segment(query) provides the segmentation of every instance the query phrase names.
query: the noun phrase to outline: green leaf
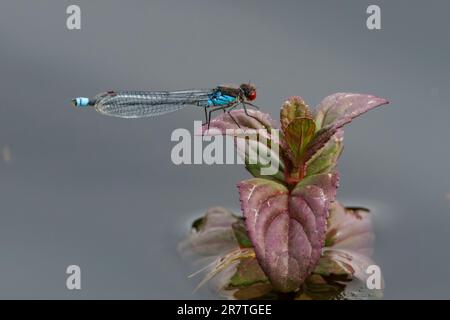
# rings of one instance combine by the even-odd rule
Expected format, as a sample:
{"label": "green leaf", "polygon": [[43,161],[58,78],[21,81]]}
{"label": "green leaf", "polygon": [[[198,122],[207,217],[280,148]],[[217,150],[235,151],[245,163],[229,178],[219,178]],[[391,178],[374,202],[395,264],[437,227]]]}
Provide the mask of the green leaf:
{"label": "green leaf", "polygon": [[234,232],[234,235],[239,244],[240,248],[249,248],[253,247],[251,240],[249,238],[246,228],[244,220],[241,218],[240,219],[232,224],[232,228]]}
{"label": "green leaf", "polygon": [[229,113],[226,112],[211,120],[209,129],[207,124],[203,126],[200,133],[206,135],[227,135],[233,137],[237,152],[240,158],[243,159],[247,170],[256,178],[264,178],[282,182],[284,181],[284,166],[283,159],[279,157],[281,149],[280,144],[279,130],[274,127],[271,117],[267,114],[259,111],[251,110],[247,110],[247,114],[244,110],[234,110]]}
{"label": "green leaf", "polygon": [[291,121],[292,121],[296,118],[308,118],[312,119],[312,115],[309,108],[301,97],[296,96],[290,98],[285,102],[281,108],[280,115],[280,120],[283,131],[284,131]]}
{"label": "green leaf", "polygon": [[250,257],[242,259],[237,267],[235,274],[231,277],[229,285],[233,287],[239,287],[248,286],[252,285],[256,283],[268,283],[268,279],[267,277],[261,268],[256,258],[254,257]]}
{"label": "green leaf", "polygon": [[278,129],[270,129],[268,136],[258,133],[252,137],[253,141],[250,141],[250,137],[243,137],[239,135],[235,137],[235,143],[238,154],[244,161],[246,169],[256,178],[262,178],[284,183],[284,162],[280,156],[281,148],[278,134],[273,131]]}
{"label": "green leaf", "polygon": [[345,290],[346,286],[341,279],[333,279],[327,278],[317,274],[314,274],[307,278],[302,289],[298,294],[295,299],[300,300],[323,300],[340,299],[341,293]]}
{"label": "green leaf", "polygon": [[240,288],[237,290],[234,289],[232,293],[232,299],[243,300],[252,300],[256,299],[269,300],[277,298],[277,294],[272,291],[272,287],[270,283],[255,283],[255,284],[245,287]]}
{"label": "green leaf", "polygon": [[245,166],[248,172],[256,178],[262,178],[274,181],[283,183],[284,181],[284,174],[281,168],[273,175],[263,175],[261,174],[261,170],[262,166],[259,164],[254,164],[246,163]]}
{"label": "green leaf", "polygon": [[290,148],[291,154],[296,165],[300,165],[302,162],[302,158],[305,151],[308,145],[314,136],[315,130],[315,124],[313,120],[309,118],[295,118],[289,123],[284,132],[286,141]]}
{"label": "green leaf", "polygon": [[339,263],[332,259],[329,255],[325,253],[321,257],[316,267],[313,272],[313,273],[325,276],[335,275],[340,276],[345,276],[350,279],[354,272],[353,268],[349,264]]}
{"label": "green leaf", "polygon": [[307,167],[306,172],[306,176],[330,172],[334,170],[337,164],[337,162],[342,152],[343,146],[343,132],[344,131],[340,130],[325,144],[323,148],[316,152],[306,164]]}

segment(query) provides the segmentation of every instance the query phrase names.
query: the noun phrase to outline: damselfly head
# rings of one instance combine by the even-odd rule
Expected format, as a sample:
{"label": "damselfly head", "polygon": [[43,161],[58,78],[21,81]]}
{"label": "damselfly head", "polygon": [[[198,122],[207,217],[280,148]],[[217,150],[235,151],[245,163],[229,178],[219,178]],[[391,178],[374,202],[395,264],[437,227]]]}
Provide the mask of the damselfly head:
{"label": "damselfly head", "polygon": [[253,85],[249,83],[247,84],[241,84],[240,87],[244,94],[246,99],[250,101],[252,101],[256,99],[256,87]]}

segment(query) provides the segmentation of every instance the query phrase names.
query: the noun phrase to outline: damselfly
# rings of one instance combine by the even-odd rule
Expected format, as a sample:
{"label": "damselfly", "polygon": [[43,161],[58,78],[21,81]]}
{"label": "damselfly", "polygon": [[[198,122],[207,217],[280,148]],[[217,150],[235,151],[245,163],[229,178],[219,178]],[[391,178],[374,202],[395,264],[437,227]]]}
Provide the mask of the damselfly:
{"label": "damselfly", "polygon": [[206,122],[209,126],[211,119],[211,114],[216,111],[221,110],[228,112],[230,116],[237,124],[230,111],[239,106],[242,106],[247,116],[253,117],[247,111],[247,107],[259,108],[249,102],[256,99],[256,87],[250,84],[242,84],[238,87],[228,86],[218,86],[212,89],[198,89],[179,91],[110,91],[99,94],[92,99],[81,97],[73,99],[72,102],[76,107],[87,107],[92,106],[100,113],[112,116],[126,118],[137,118],[157,116],[165,114],[179,110],[189,105],[204,108]]}

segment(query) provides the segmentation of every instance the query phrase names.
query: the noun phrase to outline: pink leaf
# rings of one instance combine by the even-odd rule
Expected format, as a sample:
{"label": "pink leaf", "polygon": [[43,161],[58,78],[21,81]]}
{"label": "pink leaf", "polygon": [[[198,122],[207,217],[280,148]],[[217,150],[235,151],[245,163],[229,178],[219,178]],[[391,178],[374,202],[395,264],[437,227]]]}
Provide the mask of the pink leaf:
{"label": "pink leaf", "polygon": [[328,220],[328,228],[326,238],[326,245],[335,249],[348,249],[365,255],[370,256],[373,250],[373,244],[374,238],[373,227],[370,213],[367,209],[361,208],[344,208],[339,202],[334,202],[330,209],[330,216]]}
{"label": "pink leaf", "polygon": [[275,289],[284,292],[294,291],[298,289],[317,264],[324,241],[326,228],[326,221],[330,204],[334,200],[338,183],[338,173],[310,176],[299,183],[290,194],[286,187],[278,183],[262,179],[252,179],[241,182],[238,186],[240,194],[241,206],[244,214],[249,235],[255,248],[256,257]]}
{"label": "pink leaf", "polygon": [[321,103],[317,106],[315,120],[317,128],[323,128],[332,124],[343,123],[341,126],[349,122],[354,118],[376,107],[390,103],[385,99],[371,95],[355,93],[335,93],[324,98]]}
{"label": "pink leaf", "polygon": [[228,112],[222,113],[218,116],[210,121],[209,131],[208,128],[208,124],[203,125],[199,134],[214,135],[223,134],[227,134],[227,130],[235,130],[239,129],[244,132],[257,130],[260,129],[266,129],[275,128],[274,122],[268,114],[255,110],[248,110],[248,116],[244,110],[234,110],[229,113]]}
{"label": "pink leaf", "polygon": [[230,211],[221,207],[210,207],[207,211],[204,217],[196,221],[197,225],[193,227],[190,233],[178,246],[178,250],[184,257],[189,258],[214,257],[227,252],[233,249],[239,248],[239,244],[235,236],[233,229],[233,223],[239,221],[239,218]]}
{"label": "pink leaf", "polygon": [[233,110],[233,111],[220,114],[217,118],[211,120],[209,130],[207,124],[203,125],[200,132],[195,133],[198,135],[202,134],[208,136],[226,135],[233,137],[238,156],[242,159],[245,164],[248,171],[256,177],[264,177],[270,179],[281,181],[284,179],[284,165],[283,161],[280,157],[280,142],[278,130],[274,126],[273,121],[269,115],[260,111],[248,110],[248,115],[242,110]]}
{"label": "pink leaf", "polygon": [[315,136],[310,143],[305,153],[304,158],[306,162],[317,153],[331,138],[340,128],[349,123],[356,117],[376,107],[390,103],[385,99],[376,97],[371,95],[352,93],[336,93],[327,97],[321,102],[317,108],[315,120],[316,126],[318,130]]}

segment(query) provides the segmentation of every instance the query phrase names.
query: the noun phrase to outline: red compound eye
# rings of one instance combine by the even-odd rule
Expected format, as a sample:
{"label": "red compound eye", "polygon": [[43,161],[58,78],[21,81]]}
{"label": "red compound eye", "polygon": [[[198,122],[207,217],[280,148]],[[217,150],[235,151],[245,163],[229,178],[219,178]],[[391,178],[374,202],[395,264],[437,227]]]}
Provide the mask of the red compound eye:
{"label": "red compound eye", "polygon": [[250,92],[247,97],[248,100],[252,101],[256,99],[256,91],[254,90]]}

